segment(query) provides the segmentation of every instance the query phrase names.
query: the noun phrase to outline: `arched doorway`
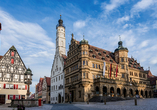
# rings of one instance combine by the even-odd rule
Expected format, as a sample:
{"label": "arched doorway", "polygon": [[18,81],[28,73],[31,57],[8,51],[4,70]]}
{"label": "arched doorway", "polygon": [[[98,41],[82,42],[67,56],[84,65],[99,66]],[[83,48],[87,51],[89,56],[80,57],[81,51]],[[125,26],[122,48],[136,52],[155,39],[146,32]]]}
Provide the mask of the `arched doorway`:
{"label": "arched doorway", "polygon": [[99,94],[99,88],[100,87],[96,86],[96,94]]}
{"label": "arched doorway", "polygon": [[136,90],[135,93],[137,96],[139,94],[138,90]]}
{"label": "arched doorway", "polygon": [[148,96],[147,95],[147,91],[145,91],[145,93],[146,99]]}
{"label": "arched doorway", "polygon": [[129,89],[130,96],[132,97],[133,95],[133,90],[131,89]]}
{"label": "arched doorway", "polygon": [[125,98],[126,96],[126,89],[124,87],[123,92]]}
{"label": "arched doorway", "polygon": [[143,90],[141,90],[141,96],[143,96]]}
{"label": "arched doorway", "polygon": [[114,95],[114,88],[112,86],[110,89],[110,93],[113,98]]}
{"label": "arched doorway", "polygon": [[120,96],[120,88],[117,88],[117,95]]}
{"label": "arched doorway", "polygon": [[58,94],[58,103],[61,103],[61,96],[62,95]]}
{"label": "arched doorway", "polygon": [[105,86],[103,86],[103,95],[107,94],[107,87]]}
{"label": "arched doorway", "polygon": [[151,99],[151,91],[149,91],[149,95]]}

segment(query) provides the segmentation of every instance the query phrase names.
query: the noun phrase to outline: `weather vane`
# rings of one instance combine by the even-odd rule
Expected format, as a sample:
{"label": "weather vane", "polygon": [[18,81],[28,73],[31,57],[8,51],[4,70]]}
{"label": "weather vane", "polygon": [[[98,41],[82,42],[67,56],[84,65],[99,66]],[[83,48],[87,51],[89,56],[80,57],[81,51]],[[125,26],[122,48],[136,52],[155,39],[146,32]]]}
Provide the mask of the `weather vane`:
{"label": "weather vane", "polygon": [[121,42],[121,38],[119,34],[119,39]]}

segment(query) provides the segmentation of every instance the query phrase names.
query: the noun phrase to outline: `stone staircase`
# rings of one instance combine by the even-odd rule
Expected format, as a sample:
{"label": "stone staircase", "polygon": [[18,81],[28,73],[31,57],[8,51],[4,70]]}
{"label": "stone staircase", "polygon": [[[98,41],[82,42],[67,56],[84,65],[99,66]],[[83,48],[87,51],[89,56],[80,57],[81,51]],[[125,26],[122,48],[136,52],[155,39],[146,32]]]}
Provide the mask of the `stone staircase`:
{"label": "stone staircase", "polygon": [[[133,98],[127,97],[123,98],[119,97],[114,97],[106,96],[106,102],[117,101],[128,100],[135,99]],[[105,96],[95,96],[88,101],[90,102],[103,102],[105,100]]]}

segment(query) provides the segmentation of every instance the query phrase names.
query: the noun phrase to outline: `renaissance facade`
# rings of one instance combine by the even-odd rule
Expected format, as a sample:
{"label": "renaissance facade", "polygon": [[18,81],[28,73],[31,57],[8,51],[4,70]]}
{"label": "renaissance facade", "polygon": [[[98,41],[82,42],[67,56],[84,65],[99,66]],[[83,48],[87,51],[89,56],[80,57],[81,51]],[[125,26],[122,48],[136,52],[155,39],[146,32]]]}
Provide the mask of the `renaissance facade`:
{"label": "renaissance facade", "polygon": [[0,103],[4,104],[6,103],[10,103],[11,101],[11,99],[22,99],[26,98],[27,86],[24,82],[24,73],[25,73],[27,69],[20,56],[18,52],[14,46],[12,46],[5,54],[5,55],[1,57],[0,62]]}
{"label": "renaissance facade", "polygon": [[137,61],[133,58],[129,58],[128,55],[128,49],[124,47],[123,48],[122,41],[118,41],[118,48],[113,52],[108,51],[91,45],[84,39],[83,40],[79,42],[74,39],[74,35],[72,34],[71,42],[69,46],[69,50],[67,54],[66,64],[64,68],[65,76],[65,101],[68,102],[70,101],[75,102],[86,101],[94,97],[95,96],[103,96],[108,95],[106,96],[125,97],[134,97],[138,94],[141,97],[152,97],[152,87],[148,78],[147,77],[148,71],[145,71]]}

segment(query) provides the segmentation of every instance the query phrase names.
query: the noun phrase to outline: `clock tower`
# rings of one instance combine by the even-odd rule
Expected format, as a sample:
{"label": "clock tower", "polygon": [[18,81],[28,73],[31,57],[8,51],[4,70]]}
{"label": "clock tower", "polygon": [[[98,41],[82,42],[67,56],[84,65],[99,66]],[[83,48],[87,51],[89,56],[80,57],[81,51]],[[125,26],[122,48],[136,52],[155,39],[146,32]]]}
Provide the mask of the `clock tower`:
{"label": "clock tower", "polygon": [[66,44],[65,31],[65,26],[63,24],[63,20],[61,18],[61,14],[60,16],[60,20],[59,18],[58,23],[56,27],[56,52],[60,54],[61,55],[66,55]]}

